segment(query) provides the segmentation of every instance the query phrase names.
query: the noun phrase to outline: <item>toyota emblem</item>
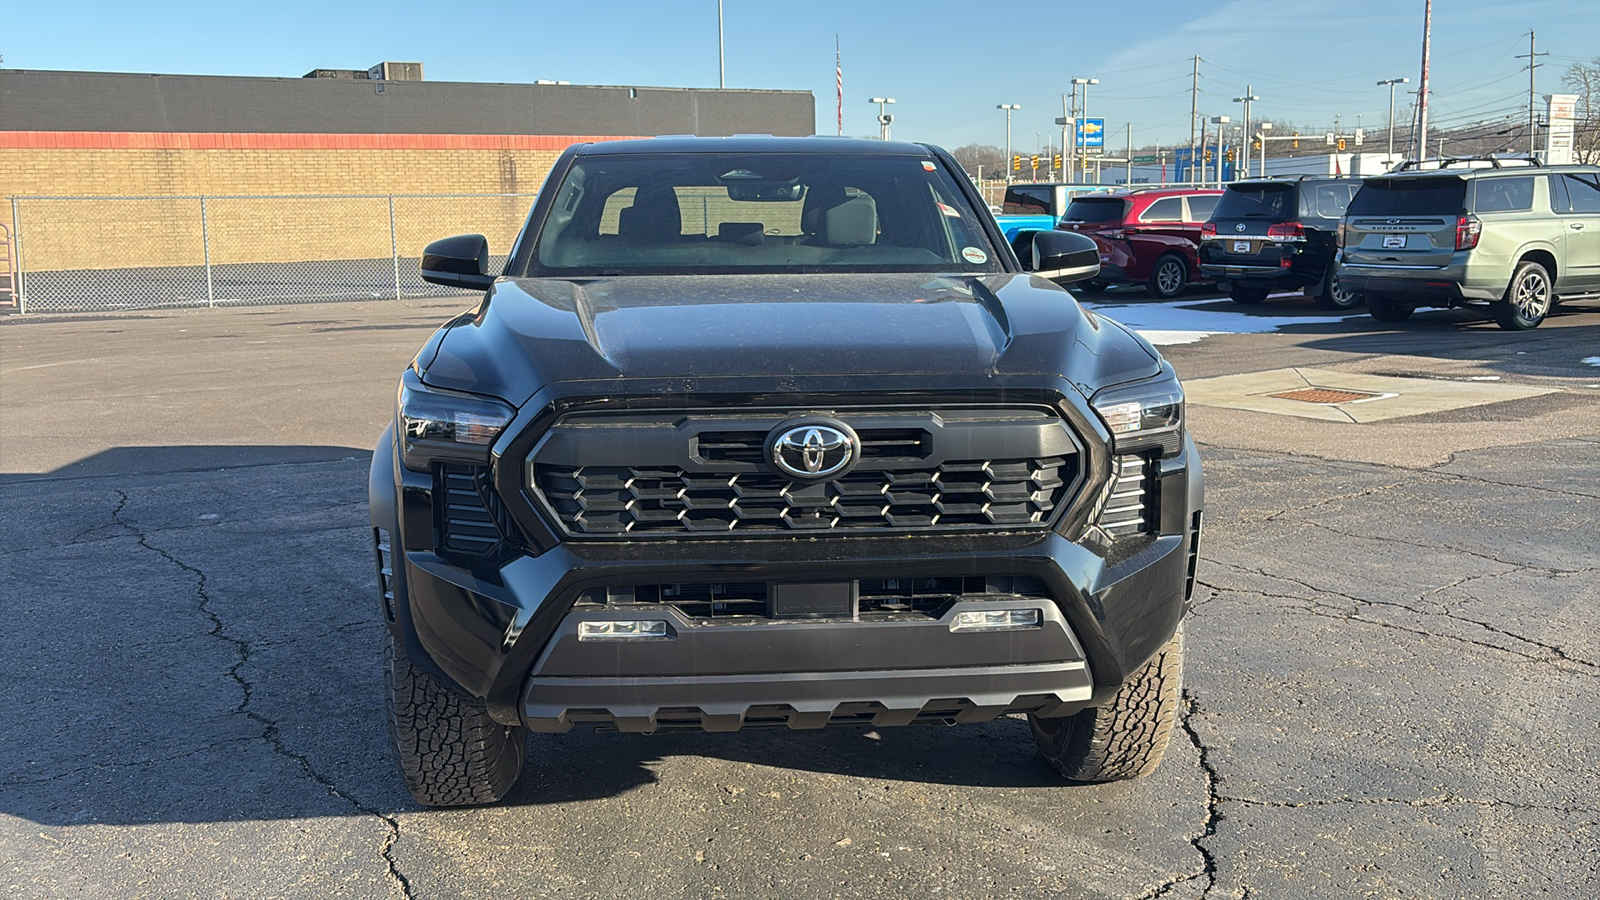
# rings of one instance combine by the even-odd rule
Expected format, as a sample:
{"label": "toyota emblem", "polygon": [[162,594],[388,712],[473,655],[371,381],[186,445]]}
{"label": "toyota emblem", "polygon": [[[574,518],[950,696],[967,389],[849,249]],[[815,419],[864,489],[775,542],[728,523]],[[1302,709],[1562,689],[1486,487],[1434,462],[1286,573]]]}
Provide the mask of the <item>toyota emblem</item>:
{"label": "toyota emblem", "polygon": [[1241,222],[1241,223],[1236,224],[1236,231],[1241,233],[1245,232],[1247,228],[1246,224]]}
{"label": "toyota emblem", "polygon": [[798,478],[820,479],[839,474],[856,461],[858,448],[857,440],[847,427],[839,427],[819,422],[811,422],[785,428],[781,425],[771,440],[769,458],[781,472]]}

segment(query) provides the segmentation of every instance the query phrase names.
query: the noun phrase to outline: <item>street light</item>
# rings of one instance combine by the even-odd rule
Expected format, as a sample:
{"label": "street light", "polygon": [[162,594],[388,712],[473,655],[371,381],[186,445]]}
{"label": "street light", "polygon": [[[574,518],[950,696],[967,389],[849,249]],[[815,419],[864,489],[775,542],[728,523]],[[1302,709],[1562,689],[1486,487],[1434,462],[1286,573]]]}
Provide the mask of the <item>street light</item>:
{"label": "street light", "polygon": [[1389,113],[1388,159],[1387,163],[1392,165],[1394,134],[1394,96],[1395,84],[1410,83],[1409,77],[1402,77],[1377,81],[1377,86],[1389,86],[1390,90]]}
{"label": "street light", "polygon": [[1261,100],[1259,96],[1253,95],[1253,86],[1247,85],[1246,96],[1233,98],[1233,102],[1243,103],[1244,114],[1243,131],[1245,143],[1243,149],[1243,172],[1248,176],[1250,165],[1250,142],[1251,102]]}
{"label": "street light", "polygon": [[1227,116],[1215,116],[1210,119],[1211,123],[1217,126],[1216,161],[1216,176],[1218,185],[1222,185],[1224,137],[1224,126],[1231,122],[1231,118]]}
{"label": "street light", "polygon": [[[1082,131],[1080,123],[1087,117],[1087,95],[1088,87],[1099,83],[1098,79],[1075,77],[1070,80],[1072,88],[1072,111],[1068,118],[1073,120],[1072,127],[1074,132],[1071,143],[1069,171],[1073,173],[1071,181],[1076,179],[1077,159],[1077,151],[1082,140]],[[1078,99],[1078,92],[1080,85],[1082,89],[1082,102],[1080,107]],[[1086,160],[1088,147],[1084,147]]]}
{"label": "street light", "polygon": [[896,103],[894,98],[887,98],[876,97],[870,98],[869,103],[879,104],[879,113],[878,118],[881,128],[881,139],[887,142],[890,138],[890,126],[893,116],[885,112],[885,106]]}
{"label": "street light", "polygon": [[[1265,177],[1266,139],[1266,132],[1273,129],[1273,123],[1269,122],[1262,122],[1259,127],[1262,146],[1261,153],[1258,162],[1259,177]],[[1248,171],[1245,172],[1246,176],[1248,176]]]}
{"label": "street light", "polygon": [[1012,111],[1021,109],[1021,104],[998,104],[997,108],[1005,111],[1006,119],[1006,141],[1005,160],[1006,180],[1008,184],[1012,182],[1011,147],[1011,117]]}

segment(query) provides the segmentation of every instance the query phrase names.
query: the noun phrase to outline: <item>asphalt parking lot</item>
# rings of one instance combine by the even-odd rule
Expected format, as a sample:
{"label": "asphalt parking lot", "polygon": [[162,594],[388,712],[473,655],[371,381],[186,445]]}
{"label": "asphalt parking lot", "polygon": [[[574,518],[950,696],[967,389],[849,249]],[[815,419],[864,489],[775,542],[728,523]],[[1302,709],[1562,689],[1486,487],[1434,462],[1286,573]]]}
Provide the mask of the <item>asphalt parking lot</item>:
{"label": "asphalt parking lot", "polygon": [[[1188,639],[1183,728],[1155,776],[1132,783],[1073,787],[1058,782],[1017,719],[953,728],[659,735],[532,735],[524,777],[503,803],[484,809],[437,811],[412,804],[390,760],[379,673],[381,629],[368,542],[365,478],[370,447],[391,412],[396,375],[436,324],[466,304],[463,299],[41,317],[0,321],[0,893],[8,897],[353,896],[1105,897],[1109,898],[1600,897],[1600,301],[1514,335],[1469,312],[1423,312],[1399,327],[1329,314],[1287,297],[1247,310],[1203,293],[1163,305],[1114,291],[1094,303],[1155,333],[1199,401],[1189,408],[1208,474],[1207,528]],[[1272,371],[1318,386],[1389,385],[1372,404],[1416,403],[1397,415],[1330,417],[1254,403],[1231,376]]]}

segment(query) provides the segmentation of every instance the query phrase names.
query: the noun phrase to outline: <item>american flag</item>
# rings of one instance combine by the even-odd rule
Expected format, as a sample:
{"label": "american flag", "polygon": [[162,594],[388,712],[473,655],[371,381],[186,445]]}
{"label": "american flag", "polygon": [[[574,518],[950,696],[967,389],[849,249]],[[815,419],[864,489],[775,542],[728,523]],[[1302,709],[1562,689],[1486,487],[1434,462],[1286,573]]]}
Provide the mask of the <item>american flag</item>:
{"label": "american flag", "polygon": [[837,134],[841,136],[843,132],[842,125],[843,96],[842,63],[837,34],[836,37],[836,83],[838,103],[837,110]]}

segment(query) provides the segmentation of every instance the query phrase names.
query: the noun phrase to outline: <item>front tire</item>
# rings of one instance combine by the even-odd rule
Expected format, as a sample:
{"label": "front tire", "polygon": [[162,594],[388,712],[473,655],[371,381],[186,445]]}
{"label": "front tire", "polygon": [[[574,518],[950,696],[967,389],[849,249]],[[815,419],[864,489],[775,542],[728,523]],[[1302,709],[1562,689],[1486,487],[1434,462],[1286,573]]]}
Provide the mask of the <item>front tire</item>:
{"label": "front tire", "polygon": [[1362,297],[1360,293],[1345,290],[1342,286],[1335,267],[1330,265],[1321,282],[1312,296],[1315,305],[1322,309],[1335,310],[1348,310],[1362,304]]}
{"label": "front tire", "polygon": [[391,632],[385,635],[384,664],[389,730],[400,770],[409,791],[419,804],[437,807],[477,805],[495,802],[505,795],[519,775],[526,749],[526,729],[521,726],[506,726],[490,718],[483,702],[457,694],[430,674],[413,666]]}
{"label": "front tire", "polygon": [[1155,299],[1170,299],[1180,294],[1187,283],[1187,267],[1182,258],[1174,254],[1165,254],[1159,258],[1145,287],[1148,294]]}
{"label": "front tire", "polygon": [[1173,637],[1152,659],[1127,679],[1107,707],[1088,707],[1072,716],[1056,718],[1029,717],[1032,734],[1042,755],[1068,780],[1082,782],[1102,782],[1132,779],[1152,773],[1160,763],[1178,715],[1182,677],[1183,629],[1181,623]]}
{"label": "front tire", "polygon": [[1507,330],[1530,330],[1538,327],[1554,307],[1554,292],[1548,271],[1538,263],[1525,261],[1519,264],[1503,297],[1491,305],[1494,317],[1501,328]]}

